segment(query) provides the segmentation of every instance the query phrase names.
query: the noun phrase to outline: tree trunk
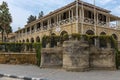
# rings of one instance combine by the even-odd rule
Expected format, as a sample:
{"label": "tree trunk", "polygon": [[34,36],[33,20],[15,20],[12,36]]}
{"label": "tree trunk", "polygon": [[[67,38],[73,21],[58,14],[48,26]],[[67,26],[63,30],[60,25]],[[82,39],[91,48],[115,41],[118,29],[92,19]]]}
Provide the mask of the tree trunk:
{"label": "tree trunk", "polygon": [[2,37],[2,43],[4,39],[3,40],[3,36],[4,30],[2,30],[2,35],[1,33]]}

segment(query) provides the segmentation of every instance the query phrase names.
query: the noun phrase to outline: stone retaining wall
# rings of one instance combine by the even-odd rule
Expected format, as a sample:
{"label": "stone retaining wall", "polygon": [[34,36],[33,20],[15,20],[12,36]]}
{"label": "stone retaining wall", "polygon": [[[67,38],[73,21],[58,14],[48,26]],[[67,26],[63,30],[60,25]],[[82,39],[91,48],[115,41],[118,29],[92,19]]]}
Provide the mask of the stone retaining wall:
{"label": "stone retaining wall", "polygon": [[92,69],[111,70],[115,70],[116,68],[116,63],[115,56],[116,58],[115,51],[115,50],[111,48],[110,44],[109,46],[108,44],[106,48],[99,48],[98,45],[96,47],[92,45],[92,46],[88,44],[88,43],[83,40],[79,41],[74,41],[76,40],[72,41],[66,41],[63,43],[63,47],[47,48],[42,49],[41,58],[41,67],[57,67],[55,66],[63,68],[66,70],[71,71],[84,71]]}
{"label": "stone retaining wall", "polygon": [[48,67],[52,67],[50,68],[54,67],[52,68],[58,67],[62,67],[63,59],[63,53],[62,48],[44,48],[42,49],[41,58],[41,67],[43,68]]}
{"label": "stone retaining wall", "polygon": [[8,53],[10,54],[6,53],[0,53],[0,64],[36,64],[36,54],[32,53]]}
{"label": "stone retaining wall", "polygon": [[86,42],[74,41],[65,41],[63,45],[63,68],[69,71],[84,71],[89,70],[89,46]]}
{"label": "stone retaining wall", "polygon": [[110,48],[100,49],[101,48],[98,49],[94,47],[91,47],[90,52],[90,68],[93,69],[97,69],[97,70],[101,69],[104,70],[102,69],[109,70],[115,70],[116,68],[116,62],[115,57],[115,53],[114,49]]}

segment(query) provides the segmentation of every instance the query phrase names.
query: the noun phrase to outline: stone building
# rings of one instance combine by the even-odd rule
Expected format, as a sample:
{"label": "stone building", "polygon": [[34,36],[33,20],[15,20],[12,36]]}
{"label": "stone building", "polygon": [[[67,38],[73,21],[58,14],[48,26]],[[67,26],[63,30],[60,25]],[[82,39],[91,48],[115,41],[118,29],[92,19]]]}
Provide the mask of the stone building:
{"label": "stone building", "polygon": [[96,6],[92,4],[87,3],[80,0],[77,0],[63,7],[51,12],[48,14],[39,19],[28,24],[23,28],[15,32],[16,33],[15,40],[17,42],[37,42],[42,41],[42,37],[45,35],[49,35],[53,34],[57,35],[61,35],[65,33],[69,34],[76,33],[84,34],[95,35],[113,35],[113,36],[116,40],[120,41],[120,22],[119,24],[120,17],[113,15],[110,13],[111,11],[104,9],[100,7]]}

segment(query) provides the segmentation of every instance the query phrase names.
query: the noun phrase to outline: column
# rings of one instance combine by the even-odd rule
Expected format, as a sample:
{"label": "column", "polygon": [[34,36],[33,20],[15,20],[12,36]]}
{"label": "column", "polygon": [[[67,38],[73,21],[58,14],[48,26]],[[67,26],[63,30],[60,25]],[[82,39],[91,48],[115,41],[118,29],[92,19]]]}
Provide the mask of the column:
{"label": "column", "polygon": [[57,13],[57,27],[58,27],[59,15]]}
{"label": "column", "polygon": [[46,24],[48,31],[50,28],[50,19],[47,20],[47,26]]}
{"label": "column", "polygon": [[27,28],[25,28],[25,35],[27,35]]}
{"label": "column", "polygon": [[71,9],[72,15],[72,21],[74,17],[73,14],[73,9]]}
{"label": "column", "polygon": [[108,26],[110,29],[110,16],[108,16]]}
{"label": "column", "polygon": [[41,31],[43,31],[43,20],[41,23]]}
{"label": "column", "polygon": [[37,24],[35,24],[34,26],[34,30],[36,33],[37,29]]}
{"label": "column", "polygon": [[97,17],[96,24],[97,26],[98,24],[98,13],[96,12]]}
{"label": "column", "polygon": [[72,10],[70,8],[69,10],[69,22],[71,20],[70,15],[71,15],[70,11]]}
{"label": "column", "polygon": [[30,25],[29,29],[30,27],[30,31],[29,34],[32,34],[32,27]]}
{"label": "column", "polygon": [[84,34],[83,24],[84,22],[84,8],[83,3],[82,1],[81,12],[81,34]]}

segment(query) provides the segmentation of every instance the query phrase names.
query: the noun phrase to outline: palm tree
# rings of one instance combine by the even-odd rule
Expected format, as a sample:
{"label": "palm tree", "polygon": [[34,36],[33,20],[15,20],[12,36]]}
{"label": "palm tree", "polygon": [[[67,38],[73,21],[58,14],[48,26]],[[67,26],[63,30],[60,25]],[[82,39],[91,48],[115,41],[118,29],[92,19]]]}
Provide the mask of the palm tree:
{"label": "palm tree", "polygon": [[2,42],[4,42],[4,35],[6,32],[7,28],[9,28],[12,21],[12,17],[9,11],[9,9],[7,3],[3,1],[3,2],[0,6],[0,27],[2,34]]}

